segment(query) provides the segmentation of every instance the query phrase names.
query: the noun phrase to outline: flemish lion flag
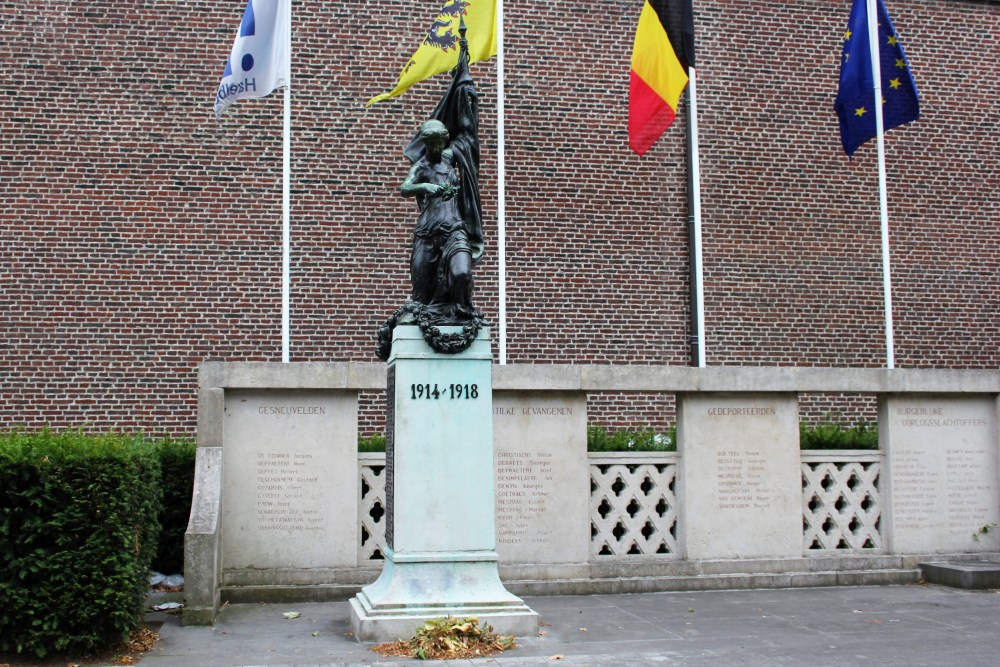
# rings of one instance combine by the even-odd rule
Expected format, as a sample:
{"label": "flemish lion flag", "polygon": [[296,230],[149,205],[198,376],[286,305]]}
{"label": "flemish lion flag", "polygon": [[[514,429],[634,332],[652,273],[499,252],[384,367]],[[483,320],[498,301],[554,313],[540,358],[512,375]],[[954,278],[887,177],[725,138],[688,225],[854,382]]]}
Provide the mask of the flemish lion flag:
{"label": "flemish lion flag", "polygon": [[645,0],[636,30],[631,64],[628,129],[630,147],[642,156],[674,121],[680,97],[688,81],[688,69],[695,64],[692,0]]}
{"label": "flemish lion flag", "polygon": [[497,54],[496,21],[496,0],[447,0],[429,30],[427,35],[400,74],[397,84],[391,91],[373,97],[366,106],[401,95],[418,82],[454,68],[458,64],[459,46],[459,17],[464,14],[469,46],[470,62],[484,61]]}

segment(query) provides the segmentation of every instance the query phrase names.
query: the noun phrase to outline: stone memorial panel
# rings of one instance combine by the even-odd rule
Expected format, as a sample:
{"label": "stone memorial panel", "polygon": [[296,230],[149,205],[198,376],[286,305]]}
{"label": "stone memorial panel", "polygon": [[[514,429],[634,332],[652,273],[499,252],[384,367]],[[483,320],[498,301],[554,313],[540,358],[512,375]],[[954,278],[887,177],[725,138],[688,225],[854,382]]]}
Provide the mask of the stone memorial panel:
{"label": "stone memorial panel", "polygon": [[679,396],[678,417],[678,438],[681,457],[683,495],[681,524],[684,537],[681,547],[691,559],[773,557],[802,556],[801,484],[797,398],[792,394],[746,394],[738,396],[703,394]]}
{"label": "stone memorial panel", "polygon": [[586,397],[578,393],[534,392],[497,392],[494,396],[493,411],[496,497],[497,550],[501,564],[583,563],[587,561],[589,548],[588,465],[586,442]]}
{"label": "stone memorial panel", "polygon": [[[268,391],[227,391],[225,403],[225,424],[223,453],[224,569],[254,571],[296,568],[306,570],[357,565],[357,545],[342,536],[357,534],[357,516],[343,509],[355,506],[357,491],[357,458],[356,395],[344,392]],[[255,583],[267,583],[257,575]]]}
{"label": "stone memorial panel", "polygon": [[997,415],[995,398],[987,396],[959,397],[888,397],[881,404],[882,444],[888,455],[891,549],[897,553],[929,553],[997,550],[1000,546],[1000,534],[996,529],[1000,516],[1000,490],[998,486]]}

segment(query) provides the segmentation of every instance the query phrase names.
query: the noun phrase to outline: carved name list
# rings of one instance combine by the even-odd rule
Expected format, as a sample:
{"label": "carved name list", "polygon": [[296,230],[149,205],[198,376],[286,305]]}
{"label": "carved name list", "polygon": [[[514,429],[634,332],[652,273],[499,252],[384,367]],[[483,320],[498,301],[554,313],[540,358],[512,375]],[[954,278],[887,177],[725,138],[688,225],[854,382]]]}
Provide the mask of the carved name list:
{"label": "carved name list", "polygon": [[309,471],[313,458],[312,453],[290,452],[258,451],[256,455],[256,529],[263,531],[311,531],[323,529],[324,520],[318,503],[320,496],[318,487],[319,477]]}
{"label": "carved name list", "polygon": [[535,517],[547,511],[553,477],[552,453],[537,451],[518,451],[514,452],[497,452],[496,457],[497,505],[497,536],[499,544],[512,544],[525,543],[542,544],[549,540],[552,533],[551,529],[535,522]]}

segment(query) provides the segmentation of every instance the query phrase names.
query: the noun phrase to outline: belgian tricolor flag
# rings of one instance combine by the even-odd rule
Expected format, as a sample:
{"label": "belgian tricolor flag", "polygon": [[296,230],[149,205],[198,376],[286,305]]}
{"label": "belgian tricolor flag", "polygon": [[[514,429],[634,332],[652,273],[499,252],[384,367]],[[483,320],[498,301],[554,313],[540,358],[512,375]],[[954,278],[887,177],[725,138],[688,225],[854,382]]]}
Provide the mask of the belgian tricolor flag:
{"label": "belgian tricolor flag", "polygon": [[635,34],[630,77],[629,122],[628,129],[630,147],[642,156],[672,123],[675,117],[680,96],[688,82],[688,68],[695,65],[692,0],[645,0]]}

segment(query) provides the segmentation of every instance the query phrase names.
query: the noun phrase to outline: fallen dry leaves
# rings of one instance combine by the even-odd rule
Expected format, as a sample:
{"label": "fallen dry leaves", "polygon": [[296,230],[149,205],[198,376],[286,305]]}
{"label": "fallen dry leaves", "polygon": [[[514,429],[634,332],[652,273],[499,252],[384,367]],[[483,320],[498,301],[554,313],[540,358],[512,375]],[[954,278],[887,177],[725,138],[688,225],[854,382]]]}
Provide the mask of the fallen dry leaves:
{"label": "fallen dry leaves", "polygon": [[480,628],[476,617],[460,618],[448,617],[427,620],[410,640],[383,643],[375,646],[369,650],[386,656],[399,657],[410,657],[422,660],[469,659],[491,656],[517,646],[514,637],[498,635],[489,624]]}
{"label": "fallen dry leaves", "polygon": [[157,584],[152,587],[155,591],[166,592],[170,592],[174,593],[181,592],[184,590],[183,586],[169,586],[162,584]]}
{"label": "fallen dry leaves", "polygon": [[[483,646],[476,649],[456,650],[427,651],[427,660],[470,659],[490,656],[502,653],[504,649],[494,646]],[[408,641],[399,641],[374,645],[370,650],[384,656],[413,658],[414,650]]]}
{"label": "fallen dry leaves", "polygon": [[158,633],[147,627],[143,626],[134,631],[125,645],[125,649],[131,653],[145,653],[153,650],[158,640]]}

